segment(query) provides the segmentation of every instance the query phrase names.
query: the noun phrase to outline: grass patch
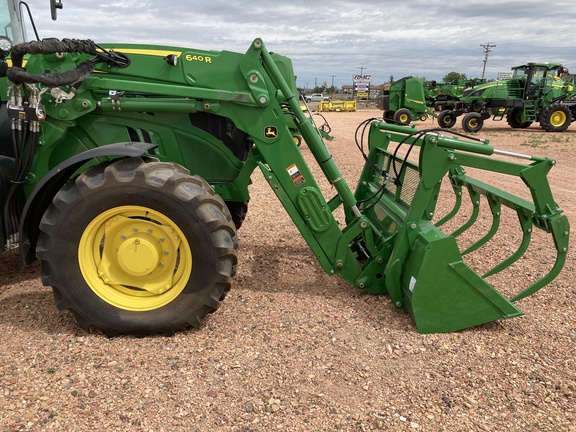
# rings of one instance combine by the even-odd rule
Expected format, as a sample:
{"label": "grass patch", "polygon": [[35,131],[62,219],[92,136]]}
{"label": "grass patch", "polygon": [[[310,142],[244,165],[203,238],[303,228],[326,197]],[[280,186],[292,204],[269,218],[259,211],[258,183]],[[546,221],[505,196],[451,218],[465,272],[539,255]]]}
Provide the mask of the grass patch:
{"label": "grass patch", "polygon": [[541,148],[545,149],[549,147],[549,140],[548,138],[541,135],[534,135],[528,137],[519,145],[524,146],[525,146],[533,148]]}

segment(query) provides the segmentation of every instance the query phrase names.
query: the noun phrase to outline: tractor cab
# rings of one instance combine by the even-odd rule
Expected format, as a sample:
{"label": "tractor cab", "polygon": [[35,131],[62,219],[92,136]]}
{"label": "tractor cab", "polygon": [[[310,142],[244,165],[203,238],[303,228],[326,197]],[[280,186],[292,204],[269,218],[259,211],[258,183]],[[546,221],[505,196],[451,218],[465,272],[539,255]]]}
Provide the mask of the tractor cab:
{"label": "tractor cab", "polygon": [[13,45],[26,41],[26,33],[22,18],[22,10],[20,6],[20,2],[13,0],[4,1],[0,2],[0,51],[2,52],[9,51]]}
{"label": "tractor cab", "polygon": [[541,98],[545,94],[549,92],[554,84],[561,79],[566,70],[560,63],[528,63],[527,64],[516,66],[512,68],[513,73],[512,78],[521,83],[521,87],[524,88],[524,99],[533,100]]}

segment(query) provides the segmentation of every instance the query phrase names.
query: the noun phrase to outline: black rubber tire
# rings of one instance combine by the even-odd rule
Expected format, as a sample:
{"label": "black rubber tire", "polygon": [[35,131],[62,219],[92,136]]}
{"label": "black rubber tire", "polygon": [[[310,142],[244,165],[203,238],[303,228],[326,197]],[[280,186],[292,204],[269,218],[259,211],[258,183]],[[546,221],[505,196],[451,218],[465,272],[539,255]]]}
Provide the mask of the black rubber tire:
{"label": "black rubber tire", "polygon": [[389,123],[394,123],[393,116],[393,112],[389,111],[384,111],[383,118],[385,123],[391,124]]}
{"label": "black rubber tire", "polygon": [[481,113],[485,110],[484,109],[483,104],[479,101],[475,101],[471,104],[470,105],[470,109],[472,112]]}
{"label": "black rubber tire", "polygon": [[406,108],[402,108],[393,113],[393,120],[398,124],[403,125],[407,125],[411,123],[413,119],[412,113],[407,109]]}
{"label": "black rubber tire", "polygon": [[455,125],[457,118],[457,117],[453,111],[449,110],[444,110],[439,114],[438,119],[438,123],[441,128],[451,128]]}
{"label": "black rubber tire", "polygon": [[516,108],[513,108],[507,115],[507,122],[511,128],[528,128],[532,123],[531,121],[523,122],[521,120],[521,113],[520,109]]}
{"label": "black rubber tire", "polygon": [[469,133],[473,133],[477,132],[481,130],[484,122],[482,115],[476,112],[467,113],[462,121],[462,126],[465,131]]}
{"label": "black rubber tire", "polygon": [[299,147],[300,147],[302,143],[302,139],[301,135],[295,134],[293,134],[292,137],[294,141],[298,148]]}
{"label": "black rubber tire", "polygon": [[237,230],[241,227],[246,218],[248,209],[248,201],[241,202],[239,201],[225,201],[226,205],[230,213],[235,226]]}
{"label": "black rubber tire", "polygon": [[543,110],[540,123],[541,128],[548,132],[561,132],[565,130],[570,126],[572,119],[572,114],[568,106],[561,104],[551,104]]}
{"label": "black rubber tire", "polygon": [[[52,286],[56,305],[61,310],[69,310],[76,316],[79,326],[84,329],[97,328],[109,335],[130,334],[141,336],[158,333],[169,334],[189,326],[198,327],[205,316],[217,309],[231,287],[231,279],[236,272],[238,240],[232,218],[224,202],[202,178],[190,175],[188,171],[176,164],[145,160],[141,158],[127,158],[94,166],[65,185],[56,196],[42,218],[36,253],[42,264],[42,280],[44,285]],[[150,274],[134,276],[129,285],[109,284],[99,276],[101,269],[96,261],[104,262],[104,258],[116,266],[120,260],[120,251],[108,253],[104,249],[108,243],[127,236],[104,234],[90,229],[95,222],[103,229],[110,229],[106,218],[108,214],[126,208],[149,211],[143,216],[118,216],[127,223],[128,238],[133,237],[129,226],[139,224],[154,224],[155,234],[162,243],[165,239],[161,229],[173,228],[177,245],[173,250],[175,266],[181,266],[180,271],[167,266],[163,271],[173,275],[169,281],[179,278],[178,287],[166,285],[166,290],[151,294],[141,288],[162,265],[155,266]],[[101,293],[121,294],[128,299],[119,307]],[[86,237],[94,239],[89,260],[85,258],[87,247],[82,248],[81,241]],[[147,299],[163,301],[144,310],[137,309]],[[160,247],[159,252],[173,239],[167,239]],[[146,233],[143,228],[138,235],[145,237]],[[188,268],[182,264],[187,258]],[[100,253],[97,247],[101,240]]]}

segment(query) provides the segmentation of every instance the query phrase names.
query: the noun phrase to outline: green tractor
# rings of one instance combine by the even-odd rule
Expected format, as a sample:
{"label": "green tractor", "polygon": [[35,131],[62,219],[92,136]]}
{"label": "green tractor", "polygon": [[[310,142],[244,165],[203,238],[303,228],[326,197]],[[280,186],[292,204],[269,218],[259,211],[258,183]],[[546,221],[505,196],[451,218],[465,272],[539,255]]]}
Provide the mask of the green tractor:
{"label": "green tractor", "polygon": [[[300,109],[292,64],[288,58],[269,52],[261,39],[254,39],[245,53],[200,50],[183,46],[156,46],[120,43],[99,46],[90,40],[48,39],[5,46],[0,61],[5,88],[1,108],[8,121],[10,139],[0,142],[0,240],[6,249],[18,249],[26,265],[40,259],[42,282],[52,288],[57,308],[71,311],[82,328],[96,328],[109,335],[171,333],[190,326],[199,326],[206,315],[216,310],[227,294],[237,269],[239,234],[249,208],[251,176],[259,170],[326,273],[341,277],[355,287],[373,294],[387,294],[394,307],[407,310],[420,333],[448,332],[522,314],[516,303],[550,283],[562,271],[570,239],[568,220],[554,200],[546,176],[555,163],[551,158],[516,155],[518,163],[507,160],[511,154],[493,147],[487,140],[447,135],[445,130],[423,130],[370,119],[359,126],[357,141],[366,161],[355,192],[349,187],[311,118]],[[526,252],[534,230],[540,230],[557,252],[540,259],[549,266],[517,292],[504,295],[488,279],[489,275],[508,270]],[[490,243],[507,213],[519,225],[523,239],[517,250],[490,269],[478,271],[466,257]],[[293,137],[292,128],[297,127],[332,191],[326,198]],[[478,220],[481,202],[494,218],[489,232],[463,247],[457,241]],[[501,189],[503,182],[487,183],[497,174],[524,181],[530,198],[521,198]],[[467,194],[475,208],[465,223],[460,225],[459,209],[466,207]],[[466,174],[466,167],[485,170],[487,179],[480,180]],[[18,26],[11,16],[1,16],[6,28]],[[438,205],[444,198],[454,203],[450,212]]]}
{"label": "green tractor", "polygon": [[384,95],[377,97],[377,108],[384,110],[384,119],[386,122],[404,125],[408,125],[414,120],[419,120],[424,121],[430,116],[437,117],[429,108],[426,103],[426,98],[424,86],[421,79],[409,76],[391,83],[388,89],[384,91]]}
{"label": "green tractor", "polygon": [[466,132],[476,132],[480,131],[485,120],[491,117],[495,120],[501,120],[506,116],[507,123],[513,128],[526,128],[536,121],[545,131],[558,132],[565,131],[576,117],[576,94],[573,84],[562,79],[568,73],[567,69],[558,63],[526,63],[512,68],[513,74],[511,79],[487,83],[475,86],[464,91],[454,110],[443,111],[439,116],[439,123],[447,128],[454,125],[458,116],[463,115],[462,126]]}
{"label": "green tractor", "polygon": [[424,92],[426,104],[427,106],[436,110],[435,106],[438,93],[440,88],[444,86],[444,82],[438,82],[434,80],[429,81],[423,81]]}
{"label": "green tractor", "polygon": [[436,86],[432,105],[436,111],[453,110],[456,106],[465,90],[474,86],[485,83],[485,79],[476,78],[474,79],[459,80],[448,83],[440,84]]}

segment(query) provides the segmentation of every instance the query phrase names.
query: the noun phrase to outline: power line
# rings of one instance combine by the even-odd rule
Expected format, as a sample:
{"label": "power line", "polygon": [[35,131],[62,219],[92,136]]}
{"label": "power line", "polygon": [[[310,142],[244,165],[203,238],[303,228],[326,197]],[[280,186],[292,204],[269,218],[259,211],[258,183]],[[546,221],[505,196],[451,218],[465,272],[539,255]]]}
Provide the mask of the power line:
{"label": "power line", "polygon": [[496,45],[492,45],[489,43],[485,44],[479,44],[484,48],[485,52],[484,64],[483,66],[482,79],[484,78],[485,74],[486,67],[489,54],[491,52],[491,48],[496,47]]}

